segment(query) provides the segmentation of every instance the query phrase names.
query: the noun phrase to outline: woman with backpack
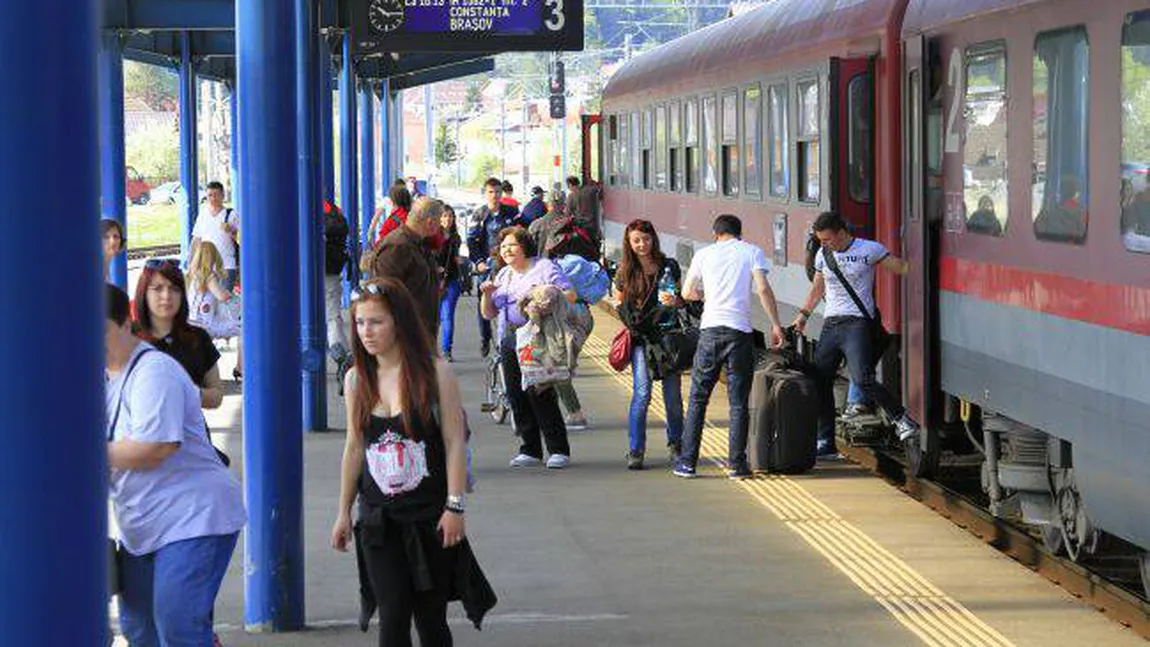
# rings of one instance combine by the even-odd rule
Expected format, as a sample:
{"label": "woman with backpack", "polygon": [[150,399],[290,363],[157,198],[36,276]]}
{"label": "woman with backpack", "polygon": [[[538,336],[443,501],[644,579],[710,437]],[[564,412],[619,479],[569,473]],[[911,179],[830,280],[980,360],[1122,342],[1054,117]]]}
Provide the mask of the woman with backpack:
{"label": "woman with backpack", "polygon": [[680,310],[686,305],[681,295],[682,271],[675,260],[664,255],[660,248],[657,232],[649,221],[638,219],[628,224],[624,233],[622,261],[617,272],[615,285],[620,319],[630,332],[632,341],[631,364],[633,380],[633,391],[629,415],[629,450],[627,454],[627,469],[643,470],[646,447],[646,422],[654,380],[662,381],[666,421],[666,435],[671,467],[678,463],[684,421],[680,372],[668,364],[666,352],[660,343],[667,331],[681,327]]}
{"label": "woman with backpack", "polygon": [[458,230],[454,208],[445,204],[440,218],[441,236],[446,242],[436,251],[436,261],[442,272],[443,286],[441,293],[439,316],[440,338],[440,346],[443,356],[449,363],[453,361],[452,353],[454,330],[454,319],[456,308],[462,289],[462,265],[465,259],[460,257],[459,252],[462,240]]}

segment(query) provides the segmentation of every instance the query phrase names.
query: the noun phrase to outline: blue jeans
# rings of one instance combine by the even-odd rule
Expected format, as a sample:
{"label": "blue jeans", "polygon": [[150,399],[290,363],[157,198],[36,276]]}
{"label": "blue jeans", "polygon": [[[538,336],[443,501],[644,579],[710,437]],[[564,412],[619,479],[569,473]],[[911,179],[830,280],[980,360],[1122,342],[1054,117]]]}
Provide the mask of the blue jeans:
{"label": "blue jeans", "polygon": [[730,422],[729,426],[728,467],[742,471],[747,469],[746,450],[749,424],[748,401],[753,375],[753,334],[726,327],[710,327],[701,330],[693,365],[691,389],[680,463],[686,467],[694,468],[697,464],[702,431],[707,405],[722,368],[726,367]]}
{"label": "blue jeans", "polygon": [[848,387],[847,400],[847,404],[867,404],[867,398],[863,392],[854,381],[850,381]]}
{"label": "blue jeans", "polygon": [[454,325],[454,320],[456,308],[462,289],[460,280],[453,280],[446,283],[445,290],[440,302],[439,319],[441,342],[441,348],[444,353],[450,353],[453,347]]}
{"label": "blue jeans", "polygon": [[[653,381],[648,370],[644,346],[635,344],[632,349],[633,394],[630,405],[629,418],[629,431],[630,451],[635,452],[644,452],[646,447],[646,429],[648,410],[652,395]],[[671,372],[662,379],[666,421],[667,444],[672,447],[681,445],[683,429],[683,412],[681,386],[681,373]]]}
{"label": "blue jeans", "polygon": [[871,349],[871,336],[868,322],[860,317],[833,317],[826,319],[815,350],[814,364],[819,376],[821,402],[818,423],[818,441],[821,453],[834,451],[835,445],[834,405],[833,384],[841,363],[845,357],[851,380],[868,400],[884,410],[893,420],[901,417],[905,411],[894,396],[876,381]]}
{"label": "blue jeans", "polygon": [[122,632],[132,647],[202,647],[213,644],[212,620],[214,603],[237,541],[238,533],[228,535],[206,536],[175,542],[147,555],[135,556],[125,553],[121,571],[123,586],[120,603],[120,620]]}

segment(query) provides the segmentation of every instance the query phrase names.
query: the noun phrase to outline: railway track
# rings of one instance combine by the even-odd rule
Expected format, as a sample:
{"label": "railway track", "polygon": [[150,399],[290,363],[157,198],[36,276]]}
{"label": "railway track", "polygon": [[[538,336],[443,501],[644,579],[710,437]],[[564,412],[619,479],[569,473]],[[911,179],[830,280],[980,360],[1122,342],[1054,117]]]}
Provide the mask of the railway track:
{"label": "railway track", "polygon": [[136,260],[156,257],[175,256],[179,255],[181,248],[179,244],[169,244],[165,245],[161,245],[132,248],[127,251],[127,256],[128,260]]}
{"label": "railway track", "polygon": [[1091,605],[1112,619],[1128,627],[1143,638],[1150,639],[1150,603],[1117,582],[1083,565],[1050,553],[1043,548],[1041,540],[1022,527],[1008,520],[997,518],[975,500],[937,481],[914,477],[899,457],[880,449],[868,447],[847,447],[840,449],[848,458],[878,475],[962,528]]}

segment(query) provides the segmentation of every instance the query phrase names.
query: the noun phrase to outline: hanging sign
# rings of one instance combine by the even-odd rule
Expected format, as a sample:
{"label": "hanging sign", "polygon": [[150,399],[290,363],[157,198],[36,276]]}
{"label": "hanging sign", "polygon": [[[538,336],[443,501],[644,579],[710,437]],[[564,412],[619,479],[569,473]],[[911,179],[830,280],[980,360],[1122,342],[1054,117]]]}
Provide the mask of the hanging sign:
{"label": "hanging sign", "polygon": [[580,51],[583,47],[583,0],[351,0],[349,17],[354,48],[358,56],[389,52],[489,52],[512,51]]}

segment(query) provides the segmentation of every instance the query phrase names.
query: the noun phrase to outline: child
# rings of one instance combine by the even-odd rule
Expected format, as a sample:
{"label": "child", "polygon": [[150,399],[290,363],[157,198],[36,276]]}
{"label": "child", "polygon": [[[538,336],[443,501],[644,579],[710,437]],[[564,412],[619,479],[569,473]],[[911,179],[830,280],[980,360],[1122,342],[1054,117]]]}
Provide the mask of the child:
{"label": "child", "polygon": [[222,258],[217,248],[211,242],[203,241],[192,261],[188,271],[189,294],[189,322],[204,329],[214,338],[230,338],[240,335],[240,316],[239,297],[223,288],[224,271]]}

